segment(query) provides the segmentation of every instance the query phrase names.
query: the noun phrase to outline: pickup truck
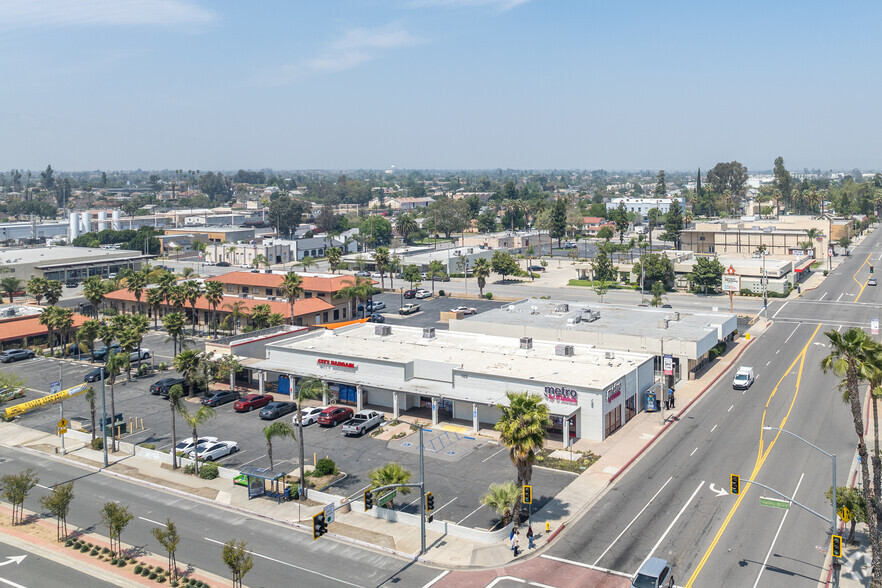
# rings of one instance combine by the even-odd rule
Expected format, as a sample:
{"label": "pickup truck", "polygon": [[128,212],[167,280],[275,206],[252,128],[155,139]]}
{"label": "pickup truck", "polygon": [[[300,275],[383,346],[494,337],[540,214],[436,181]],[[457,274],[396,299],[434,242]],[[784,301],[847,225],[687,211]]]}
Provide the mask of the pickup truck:
{"label": "pickup truck", "polygon": [[382,414],[376,411],[364,410],[357,413],[347,422],[342,427],[342,431],[344,435],[351,435],[362,436],[369,430],[378,425],[382,422],[383,418]]}
{"label": "pickup truck", "polygon": [[399,308],[399,315],[409,315],[420,311],[420,305],[418,304],[409,303],[404,305],[403,307]]}

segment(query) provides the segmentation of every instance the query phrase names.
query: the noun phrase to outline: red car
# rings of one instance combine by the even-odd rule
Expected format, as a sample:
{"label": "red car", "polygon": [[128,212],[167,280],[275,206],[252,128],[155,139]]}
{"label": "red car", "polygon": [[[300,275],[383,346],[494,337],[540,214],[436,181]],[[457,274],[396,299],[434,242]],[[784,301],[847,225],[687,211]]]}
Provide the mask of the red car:
{"label": "red car", "polygon": [[353,417],[353,412],[352,408],[332,406],[324,410],[318,417],[317,421],[319,425],[332,427],[342,422],[345,422]]}
{"label": "red car", "polygon": [[262,395],[252,394],[246,396],[235,402],[233,406],[235,411],[240,412],[249,412],[257,408],[261,408],[267,405],[275,399],[269,395]]}

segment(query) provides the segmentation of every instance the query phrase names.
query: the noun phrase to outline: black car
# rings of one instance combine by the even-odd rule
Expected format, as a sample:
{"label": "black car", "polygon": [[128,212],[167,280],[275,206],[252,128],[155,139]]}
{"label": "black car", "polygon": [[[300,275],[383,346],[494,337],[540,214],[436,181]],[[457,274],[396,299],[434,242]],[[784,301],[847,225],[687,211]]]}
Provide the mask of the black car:
{"label": "black car", "polygon": [[201,404],[212,407],[216,407],[234,401],[239,400],[240,396],[237,392],[229,390],[222,390],[210,395],[206,395]]}
{"label": "black car", "polygon": [[383,323],[385,322],[385,318],[383,315],[376,313],[372,313],[369,318],[368,322],[377,323]]}
{"label": "black car", "polygon": [[259,418],[266,420],[272,420],[296,411],[296,403],[290,402],[271,402],[259,412]]}
{"label": "black car", "polygon": [[230,267],[230,263],[225,261],[219,261],[221,262],[217,262],[216,266],[221,267]]}
{"label": "black car", "polygon": [[178,384],[184,387],[185,380],[181,378],[166,377],[156,381],[150,386],[149,390],[152,395],[160,395],[164,397],[168,397],[171,387]]}
{"label": "black car", "polygon": [[540,265],[532,265],[528,267],[528,270],[533,271],[545,271],[545,267],[544,267]]}
{"label": "black car", "polygon": [[[84,378],[84,382],[88,383],[101,381],[102,377],[102,368],[94,368],[85,374]],[[107,375],[105,371],[104,377],[106,378]]]}
{"label": "black car", "polygon": [[8,363],[24,359],[34,358],[35,354],[33,351],[25,349],[12,349],[0,352],[0,362]]}
{"label": "black car", "polygon": [[68,280],[65,284],[66,287],[71,288],[75,288],[79,286],[79,282],[75,280]]}
{"label": "black car", "polygon": [[414,299],[416,296],[417,291],[416,289],[412,289],[410,290],[405,290],[403,294],[403,298],[408,299]]}
{"label": "black car", "polygon": [[118,343],[113,343],[108,349],[107,345],[97,349],[92,352],[92,358],[95,360],[107,360],[109,352],[111,354],[119,352],[122,349]]}

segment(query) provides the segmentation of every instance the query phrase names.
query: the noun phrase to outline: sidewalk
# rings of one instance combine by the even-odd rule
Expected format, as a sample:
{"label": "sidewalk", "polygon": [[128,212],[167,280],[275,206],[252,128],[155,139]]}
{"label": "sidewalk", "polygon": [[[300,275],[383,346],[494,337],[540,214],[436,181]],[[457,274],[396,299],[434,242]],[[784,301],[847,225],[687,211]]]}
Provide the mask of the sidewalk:
{"label": "sidewalk", "polygon": [[[736,361],[750,342],[740,339],[697,380],[681,382],[677,389],[678,410],[667,412],[663,423],[661,413],[640,413],[609,439],[601,443],[582,440],[576,443],[574,450],[595,452],[601,458],[562,491],[542,510],[533,514],[538,548],[531,553],[537,554],[567,526],[575,523],[603,494],[611,483],[688,410],[691,405]],[[311,533],[311,519],[327,502],[346,503],[331,495],[314,493],[316,501],[280,503],[264,498],[249,500],[245,487],[234,485],[229,478],[220,477],[214,480],[203,480],[183,473],[148,457],[131,455],[130,445],[123,443],[129,452],[112,454],[106,473],[141,484],[276,522]],[[420,548],[420,531],[418,526],[391,522],[361,512],[360,495],[352,498],[356,506],[339,508],[330,535],[346,542],[377,549],[409,559],[416,558]],[[427,535],[428,552],[420,561],[448,569],[501,566],[511,563],[512,557],[507,540],[489,544],[428,530]],[[75,441],[68,435],[66,457],[58,457],[60,437],[10,423],[0,423],[0,441],[3,445],[20,447],[76,462],[90,469],[100,470],[103,463],[103,452],[91,450],[84,441]],[[750,328],[751,341],[765,330],[769,323],[764,321]],[[546,522],[550,526],[551,534],[545,534]]]}

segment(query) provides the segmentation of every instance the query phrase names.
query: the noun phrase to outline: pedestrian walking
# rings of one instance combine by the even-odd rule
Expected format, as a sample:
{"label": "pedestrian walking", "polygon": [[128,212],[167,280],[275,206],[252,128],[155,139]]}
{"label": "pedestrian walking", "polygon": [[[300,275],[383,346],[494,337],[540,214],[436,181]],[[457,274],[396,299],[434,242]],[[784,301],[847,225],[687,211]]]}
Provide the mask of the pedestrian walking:
{"label": "pedestrian walking", "polygon": [[515,557],[519,556],[519,534],[516,530],[512,537],[511,542],[511,548]]}
{"label": "pedestrian walking", "polygon": [[669,397],[670,409],[674,410],[675,406],[675,402],[674,389],[672,388],[671,387]]}
{"label": "pedestrian walking", "polygon": [[528,549],[533,549],[534,547],[534,534],[532,528],[530,524],[527,531],[526,536],[528,540]]}

